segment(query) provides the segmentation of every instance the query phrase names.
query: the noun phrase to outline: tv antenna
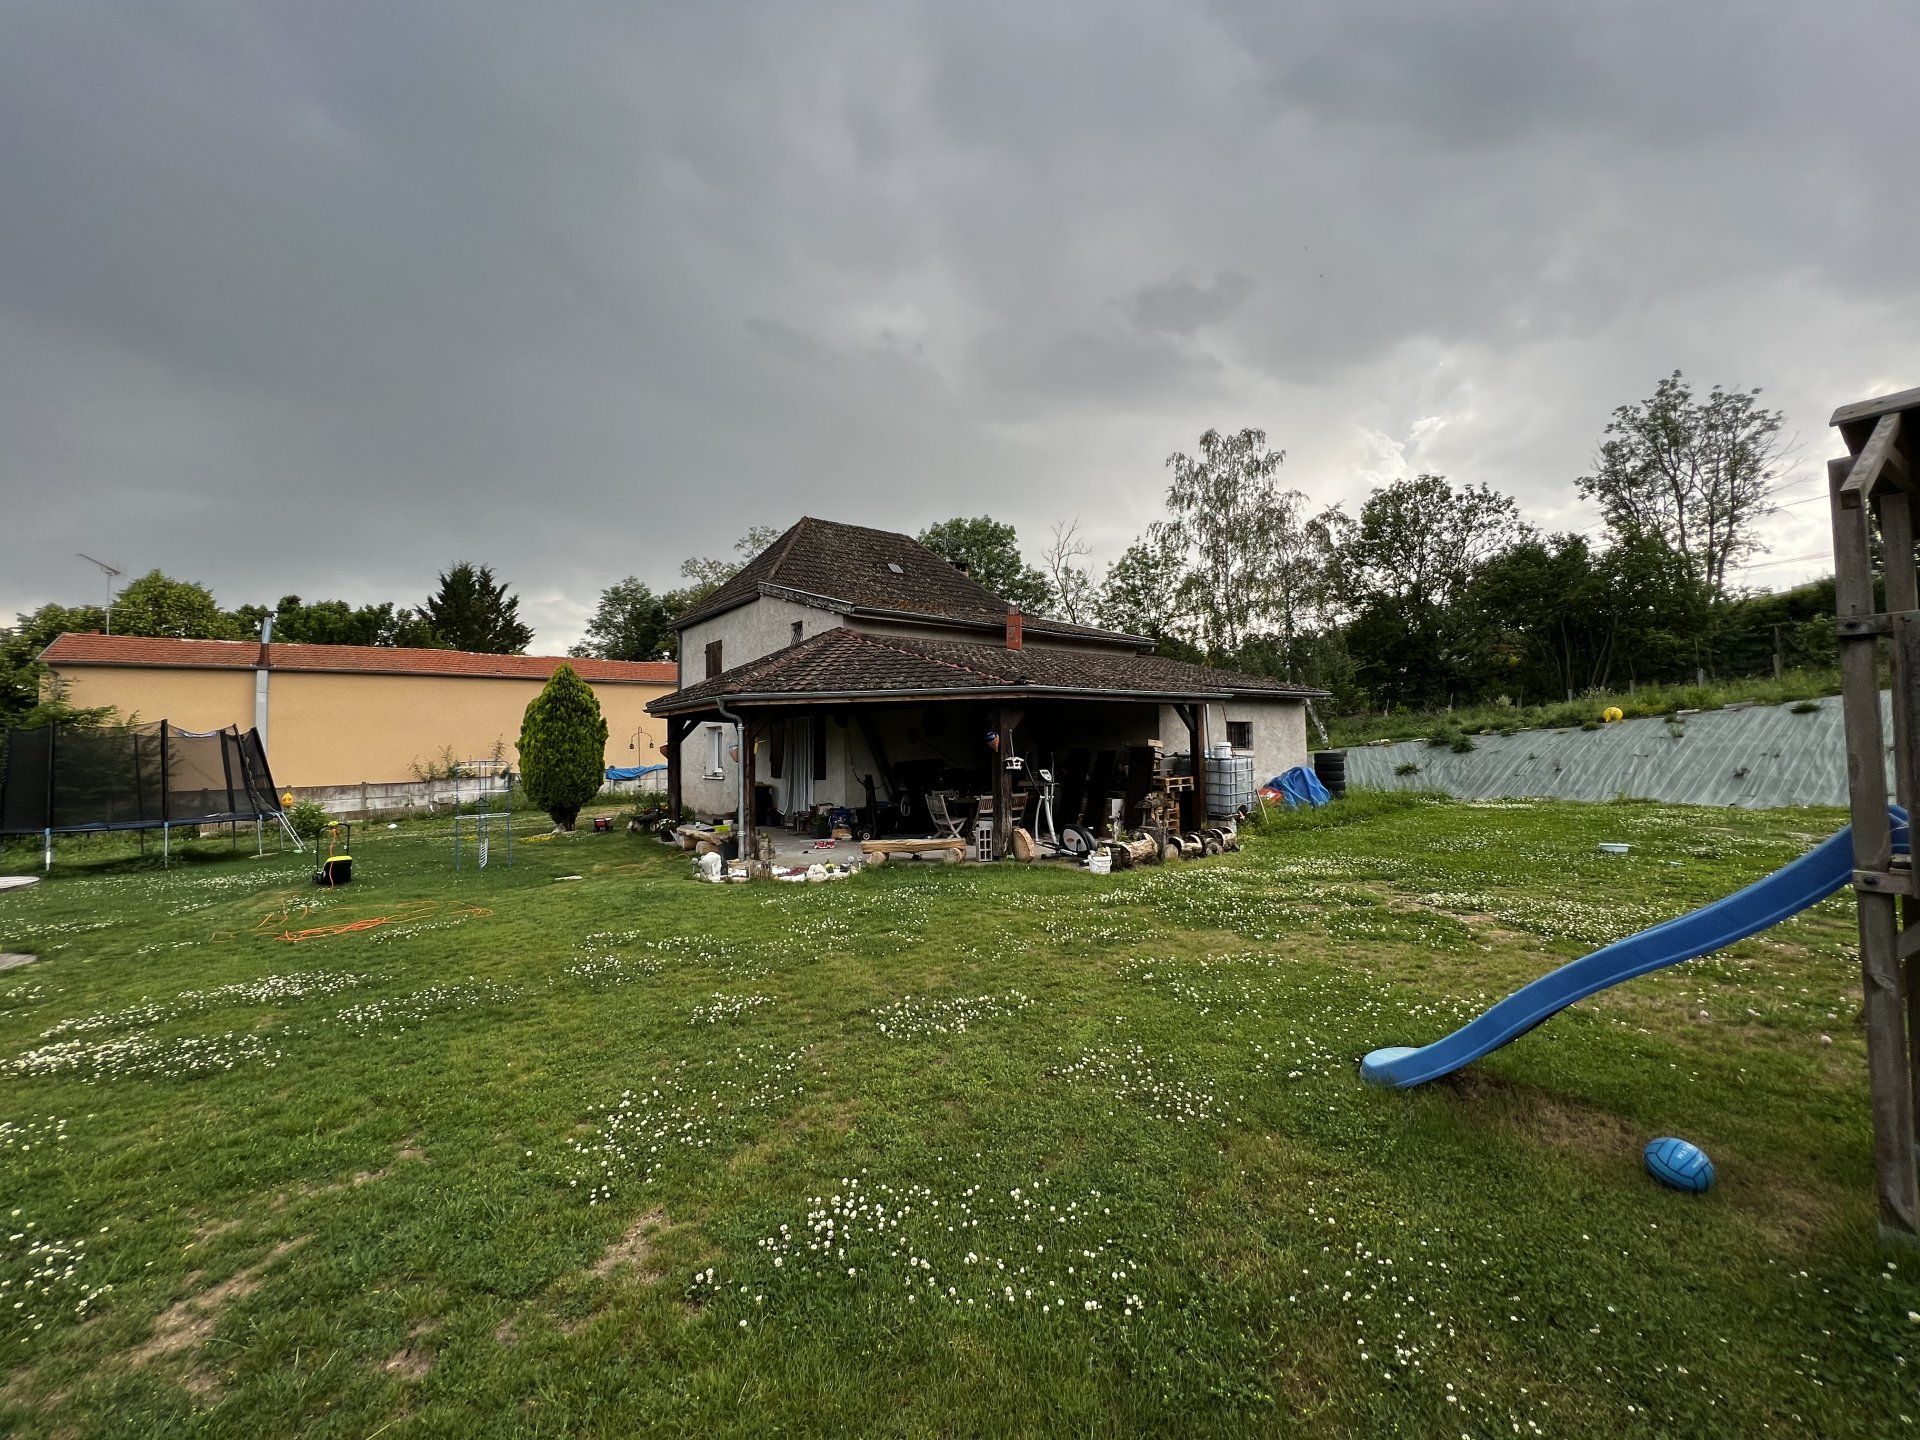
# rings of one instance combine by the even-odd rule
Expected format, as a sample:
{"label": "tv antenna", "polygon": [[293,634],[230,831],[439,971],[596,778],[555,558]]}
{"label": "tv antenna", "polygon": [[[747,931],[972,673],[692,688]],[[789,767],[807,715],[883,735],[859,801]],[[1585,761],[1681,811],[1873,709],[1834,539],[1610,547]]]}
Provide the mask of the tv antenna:
{"label": "tv antenna", "polygon": [[86,554],[82,552],[76,552],[77,556],[99,568],[105,574],[107,581],[107,603],[105,613],[105,633],[111,636],[111,610],[114,596],[113,581],[124,573],[119,569]]}

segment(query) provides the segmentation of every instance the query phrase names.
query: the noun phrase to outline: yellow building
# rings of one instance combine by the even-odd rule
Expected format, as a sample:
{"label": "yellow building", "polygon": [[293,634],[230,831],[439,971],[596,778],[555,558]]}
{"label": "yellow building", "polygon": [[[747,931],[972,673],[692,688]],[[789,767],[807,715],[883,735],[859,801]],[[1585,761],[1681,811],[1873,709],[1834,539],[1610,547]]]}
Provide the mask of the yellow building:
{"label": "yellow building", "polygon": [[661,764],[666,722],[647,715],[647,703],[672,691],[678,675],[673,663],[480,654],[445,650],[175,639],[68,633],[57,638],[42,655],[54,683],[64,687],[68,702],[81,708],[111,706],[123,720],[168,721],[181,729],[258,728],[277,785],[297,789],[416,781],[446,761],[488,760],[497,753],[517,768],[517,739],[525,709],[560,663],[570,664],[595,692],[609,727],[605,763],[621,767]]}

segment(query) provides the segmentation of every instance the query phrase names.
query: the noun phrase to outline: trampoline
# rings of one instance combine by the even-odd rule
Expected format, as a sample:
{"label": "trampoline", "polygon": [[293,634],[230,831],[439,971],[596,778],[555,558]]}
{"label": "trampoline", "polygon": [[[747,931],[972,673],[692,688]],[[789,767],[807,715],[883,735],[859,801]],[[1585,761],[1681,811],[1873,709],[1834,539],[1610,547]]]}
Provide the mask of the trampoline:
{"label": "trampoline", "polygon": [[257,731],[233,727],[207,732],[186,731],[162,722],[120,726],[53,725],[8,731],[4,762],[0,767],[0,836],[35,835],[42,838],[47,869],[51,866],[53,837],[59,834],[160,829],[164,854],[169,854],[172,828],[253,821],[263,846],[263,824],[272,822],[291,838]]}

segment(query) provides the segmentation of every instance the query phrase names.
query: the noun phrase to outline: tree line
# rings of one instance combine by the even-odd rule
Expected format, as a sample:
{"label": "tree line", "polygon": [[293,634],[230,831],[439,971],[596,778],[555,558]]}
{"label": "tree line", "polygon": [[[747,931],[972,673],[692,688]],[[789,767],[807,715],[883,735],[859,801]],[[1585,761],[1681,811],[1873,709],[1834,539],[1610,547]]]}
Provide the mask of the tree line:
{"label": "tree line", "polygon": [[[1645,400],[1616,409],[1598,441],[1591,471],[1571,483],[1602,515],[1599,535],[1543,531],[1525,522],[1514,499],[1487,486],[1424,473],[1377,487],[1353,514],[1338,506],[1319,508],[1279,480],[1285,457],[1258,428],[1202,434],[1195,453],[1169,456],[1164,515],[1102,568],[1072,519],[1055,524],[1034,563],[1014,526],[985,516],[947,518],[916,538],[1028,613],[1149,637],[1164,654],[1326,688],[1341,711],[1564,700],[1592,690],[1834,663],[1832,581],[1772,594],[1746,594],[1735,583],[1742,562],[1761,549],[1756,527],[1778,508],[1784,416],[1759,405],[1759,391],[1714,387],[1702,396],[1676,371]],[[522,654],[533,634],[518,618],[518,599],[488,566],[461,561],[440,574],[437,590],[416,607],[283,597],[276,605],[222,610],[205,587],[153,572],[129,584],[112,604],[115,633],[249,639],[270,612],[278,642],[427,646]],[[605,588],[574,655],[633,661],[675,658],[675,620],[780,535],[778,526],[754,526],[725,557],[690,557],[679,566],[680,585],[657,591],[634,575]],[[107,629],[102,607],[45,605],[0,634],[0,721],[32,712],[41,688],[36,656],[59,632]]]}
{"label": "tree line", "polygon": [[[1285,457],[1258,428],[1201,435],[1196,453],[1169,456],[1164,515],[1101,569],[1073,519],[1055,525],[1033,564],[1014,526],[985,517],[956,517],[928,527],[916,538],[1030,613],[1151,637],[1161,653],[1326,688],[1340,711],[1438,708],[1499,700],[1542,704],[1594,690],[1833,664],[1831,580],[1779,593],[1745,594],[1735,583],[1741,563],[1759,550],[1758,525],[1778,509],[1784,416],[1759,405],[1759,391],[1714,387],[1702,396],[1676,371],[1645,400],[1615,410],[1597,444],[1592,470],[1571,484],[1601,511],[1600,535],[1544,531],[1525,522],[1514,499],[1488,486],[1425,473],[1377,487],[1353,514],[1337,506],[1315,509],[1306,495],[1279,482]],[[606,590],[578,653],[628,659],[672,658],[674,617],[766,546],[780,531],[761,526],[740,539],[733,556],[685,561],[682,587],[657,594],[634,577]]]}

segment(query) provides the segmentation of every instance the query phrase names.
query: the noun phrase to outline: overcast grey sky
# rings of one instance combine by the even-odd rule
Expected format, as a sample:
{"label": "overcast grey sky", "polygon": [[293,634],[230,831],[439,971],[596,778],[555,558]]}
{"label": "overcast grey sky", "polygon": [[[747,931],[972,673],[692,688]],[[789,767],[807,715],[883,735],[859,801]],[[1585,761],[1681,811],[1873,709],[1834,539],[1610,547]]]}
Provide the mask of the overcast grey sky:
{"label": "overcast grey sky", "polygon": [[[416,603],[448,559],[484,560],[517,587],[543,650],[573,642],[603,585],[630,572],[665,585],[685,554],[723,552],[747,526],[812,514],[908,530],[958,512],[1012,520],[1036,552],[1053,520],[1073,517],[1109,557],[1159,512],[1165,457],[1209,427],[1263,426],[1289,456],[1283,477],[1321,502],[1357,502],[1380,480],[1428,469],[1510,490],[1537,524],[1592,525],[1572,491],[1609,413],[1677,366],[1700,384],[1760,385],[1801,436],[1806,477],[1833,448],[1824,421],[1838,403],[1920,383],[1920,177],[1914,169],[1920,6],[1887,4],[1252,3],[842,4],[194,4],[11,0],[0,11],[0,611],[98,598],[99,578],[73,552],[208,582],[226,605],[299,594]],[[1785,510],[1756,585],[1817,573],[1828,542],[1820,505]]]}

